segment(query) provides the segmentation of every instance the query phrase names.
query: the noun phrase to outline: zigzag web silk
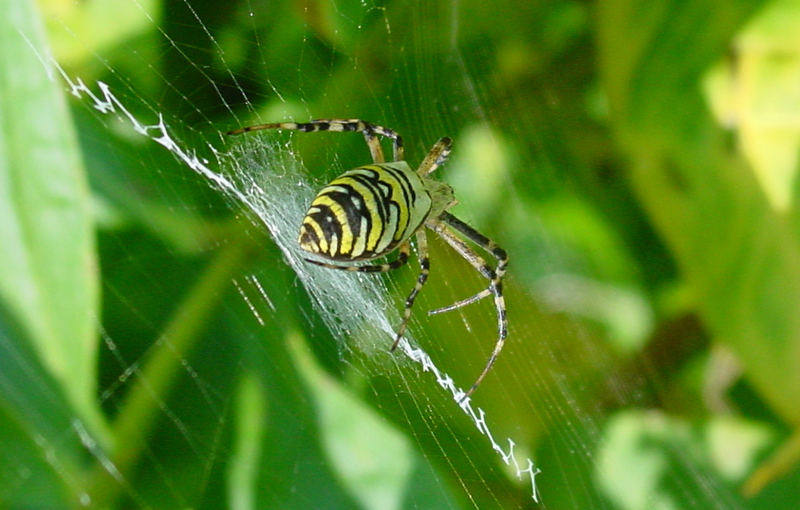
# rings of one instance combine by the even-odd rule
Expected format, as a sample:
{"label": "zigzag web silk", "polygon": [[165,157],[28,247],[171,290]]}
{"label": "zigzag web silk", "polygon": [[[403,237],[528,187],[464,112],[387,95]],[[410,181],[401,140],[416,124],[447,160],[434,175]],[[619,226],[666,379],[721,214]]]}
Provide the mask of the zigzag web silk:
{"label": "zigzag web silk", "polygon": [[[70,94],[83,101],[102,114],[116,116],[129,123],[137,133],[164,147],[189,169],[202,176],[210,186],[255,215],[269,232],[302,282],[329,328],[340,338],[368,323],[391,338],[399,316],[393,304],[389,304],[386,289],[378,278],[362,277],[354,278],[352,273],[337,272],[305,263],[296,241],[297,222],[316,191],[306,179],[300,162],[285,147],[256,138],[243,141],[229,149],[222,149],[206,143],[216,161],[201,158],[172,135],[161,114],[154,124],[147,124],[136,118],[103,82],[96,82],[97,93],[79,77],[70,77],[57,63],[52,62],[68,85]],[[529,480],[532,500],[540,501],[535,478],[541,471],[530,458],[518,457],[513,438],[497,439],[490,428],[490,417],[479,407],[473,406],[470,399],[461,400],[465,390],[456,385],[451,377],[437,367],[425,351],[414,345],[413,334],[407,332],[396,350],[431,376],[440,389],[451,396],[455,405],[464,412],[487,441],[487,445],[513,470],[520,480]],[[260,289],[257,277],[248,276],[248,283]],[[349,300],[336,299],[346,294]],[[246,296],[239,287],[239,293],[246,300]],[[258,323],[263,322],[256,312]],[[217,169],[231,170],[223,173]]]}

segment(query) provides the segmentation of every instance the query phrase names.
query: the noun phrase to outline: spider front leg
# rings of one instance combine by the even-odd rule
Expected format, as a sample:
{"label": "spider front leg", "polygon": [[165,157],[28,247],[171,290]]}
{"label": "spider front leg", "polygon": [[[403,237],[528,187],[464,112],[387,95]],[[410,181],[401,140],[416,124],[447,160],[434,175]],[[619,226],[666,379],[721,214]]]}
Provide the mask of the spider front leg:
{"label": "spider front leg", "polygon": [[[498,339],[486,365],[474,383],[461,399],[463,400],[470,396],[488,373],[502,350],[507,334],[507,327],[506,308],[503,294],[502,279],[505,273],[508,262],[508,258],[506,252],[492,241],[449,213],[445,212],[437,219],[430,219],[426,224],[439,235],[458,253],[486,278],[490,280],[489,287],[475,295],[443,309],[441,311],[457,308],[478,300],[489,295],[494,295],[494,302],[497,313],[498,327]],[[458,237],[448,227],[457,231],[495,257],[498,261],[497,267],[493,269],[487,264],[483,258]]]}

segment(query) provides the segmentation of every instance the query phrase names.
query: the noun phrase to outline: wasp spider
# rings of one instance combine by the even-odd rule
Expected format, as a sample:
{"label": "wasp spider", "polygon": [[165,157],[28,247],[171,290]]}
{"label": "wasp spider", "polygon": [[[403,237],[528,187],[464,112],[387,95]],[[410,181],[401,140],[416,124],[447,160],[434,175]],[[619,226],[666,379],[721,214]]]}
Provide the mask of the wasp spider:
{"label": "wasp spider", "polygon": [[[313,200],[300,228],[298,241],[301,248],[323,259],[333,262],[369,261],[398,250],[398,258],[385,264],[351,266],[305,259],[310,262],[327,268],[363,272],[383,272],[398,268],[407,262],[410,249],[409,240],[415,234],[421,270],[415,285],[406,299],[403,315],[391,349],[395,349],[407,326],[415,299],[427,280],[429,272],[429,257],[424,226],[435,232],[490,282],[487,288],[468,298],[428,313],[433,314],[456,309],[489,296],[494,296],[498,326],[498,339],[485,367],[463,398],[467,398],[477,387],[492,367],[503,346],[507,333],[506,309],[502,289],[502,281],[508,261],[506,252],[489,239],[446,211],[456,203],[451,186],[427,177],[448,159],[453,141],[445,137],[437,141],[415,172],[404,159],[402,137],[394,131],[359,119],[341,120],[328,119],[299,123],[288,122],[256,125],[229,131],[231,135],[266,129],[312,131],[359,132],[364,136],[374,163],[347,171],[326,185]],[[497,260],[496,268],[492,268],[457,233],[476,244]],[[378,136],[390,138],[393,142],[393,161],[386,162]]]}

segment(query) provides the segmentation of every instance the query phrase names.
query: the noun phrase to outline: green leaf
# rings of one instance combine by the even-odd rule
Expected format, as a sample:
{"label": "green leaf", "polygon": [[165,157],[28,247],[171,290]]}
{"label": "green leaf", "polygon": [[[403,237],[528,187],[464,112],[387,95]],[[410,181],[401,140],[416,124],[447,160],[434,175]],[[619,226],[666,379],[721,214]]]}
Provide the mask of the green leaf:
{"label": "green leaf", "polygon": [[[629,410],[614,414],[607,423],[603,441],[600,445],[595,471],[598,487],[618,508],[628,510],[660,508],[712,508],[724,502],[727,508],[734,508],[743,504],[739,496],[728,492],[722,482],[725,477],[734,483],[741,481],[743,475],[753,464],[757,456],[769,442],[772,434],[765,426],[732,418],[719,418],[697,425],[676,419],[657,411]],[[687,488],[695,484],[690,477],[691,472],[703,472],[705,479],[704,490],[695,492]]]}
{"label": "green leaf", "polygon": [[800,89],[796,86],[800,75],[800,52],[797,47],[800,42],[800,4],[792,0],[773,1],[756,16],[738,33],[734,41],[736,56],[722,61],[706,80],[708,97],[720,123],[735,123],[740,150],[753,170],[760,188],[774,209],[791,211],[797,190],[793,185],[797,176],[800,151]]}
{"label": "green leaf", "polygon": [[81,484],[74,482],[80,479],[79,465],[86,451],[80,437],[85,428],[74,420],[74,413],[67,402],[59,385],[42,366],[27,337],[26,333],[4,304],[0,301],[0,501],[8,508],[60,508],[77,507],[85,493]]}
{"label": "green leaf", "polygon": [[426,473],[428,478],[440,477],[417,453],[412,442],[397,428],[354,395],[343,390],[342,386],[319,366],[302,343],[302,339],[294,337],[288,343],[290,352],[316,403],[322,444],[329,460],[344,487],[364,509],[392,509],[403,508],[403,503],[409,498],[427,502],[432,508],[444,508],[455,505],[456,501],[445,487],[435,484],[413,483],[415,471]]}
{"label": "green leaf", "polygon": [[89,191],[62,89],[49,61],[41,23],[30,0],[0,3],[0,219],[0,297],[24,330],[42,364],[59,383],[76,414],[96,433],[101,427],[95,394],[98,308],[98,280]]}
{"label": "green leaf", "polygon": [[[796,212],[786,210],[788,194],[775,195],[773,184],[765,188],[757,175],[776,175],[786,170],[782,167],[767,170],[763,167],[777,162],[748,160],[739,145],[733,148],[723,127],[711,114],[709,102],[702,94],[705,77],[730,51],[730,40],[740,32],[759,4],[751,2],[724,3],[709,0],[691,3],[663,0],[639,8],[640,2],[619,0],[603,3],[599,26],[600,53],[615,131],[631,162],[630,180],[643,205],[672,252],[691,287],[704,321],[715,339],[727,343],[736,352],[748,378],[776,413],[792,423],[800,423],[800,371],[796,370],[800,343],[800,310],[796,293],[800,285],[800,231],[787,220]],[[792,101],[792,96],[776,95],[775,100]]]}

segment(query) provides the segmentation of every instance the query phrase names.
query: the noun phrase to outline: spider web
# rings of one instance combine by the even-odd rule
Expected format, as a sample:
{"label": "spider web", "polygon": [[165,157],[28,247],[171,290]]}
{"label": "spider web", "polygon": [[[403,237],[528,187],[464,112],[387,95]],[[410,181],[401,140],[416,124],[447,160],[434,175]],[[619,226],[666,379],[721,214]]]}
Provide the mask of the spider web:
{"label": "spider web", "polygon": [[[117,114],[128,121],[136,132],[165,147],[189,168],[207,179],[210,185],[235,203],[242,204],[257,217],[253,224],[266,227],[283,252],[284,256],[312,297],[326,324],[345,349],[349,349],[346,339],[351,336],[371,339],[393,334],[399,315],[391,312],[392,300],[387,298],[391,291],[378,279],[350,275],[308,265],[303,259],[304,255],[296,245],[296,218],[302,218],[315,192],[307,174],[290,150],[273,142],[256,139],[230,148],[229,152],[220,152],[214,145],[208,148],[217,156],[216,165],[199,158],[174,140],[162,118],[155,125],[143,125],[113,93],[105,83],[97,82],[98,96],[79,79],[75,80],[59,69],[73,96],[87,101],[94,109],[105,114]],[[512,466],[519,479],[526,475],[530,479],[533,499],[538,500],[534,478],[539,472],[531,459],[518,460],[514,453],[514,440],[507,438],[505,448],[494,438],[482,409],[473,407],[471,399],[464,399],[465,391],[456,386],[452,378],[437,367],[425,351],[415,346],[413,338],[409,333],[398,343],[398,350],[423,371],[431,373],[436,383],[451,396],[506,464]],[[263,324],[258,311],[241,285],[237,283],[237,289],[257,319]],[[260,297],[269,302],[258,276],[250,276],[246,281],[258,290]],[[230,178],[211,169],[211,166],[231,170]],[[375,344],[361,347],[374,351]],[[338,296],[349,296],[345,302]]]}
{"label": "spider web", "polygon": [[[535,195],[562,183],[552,163],[525,144],[538,114],[501,106],[499,101],[523,102],[518,94],[483,77],[491,56],[468,54],[462,47],[464,15],[458,1],[402,9],[371,2],[331,4],[325,12],[345,34],[327,26],[333,46],[359,38],[379,40],[395,84],[391,102],[370,83],[375,64],[365,55],[331,55],[306,30],[293,37],[298,65],[274,62],[268,31],[227,34],[188,1],[170,4],[215,53],[213,74],[184,41],[173,40],[148,2],[124,2],[149,34],[164,39],[165,51],[200,80],[194,91],[150,68],[143,78],[126,74],[149,57],[132,51],[128,60],[93,53],[94,77],[31,49],[74,99],[81,125],[95,124],[94,131],[81,135],[111,153],[115,146],[100,141],[106,134],[153,147],[151,159],[131,163],[124,154],[111,156],[138,169],[140,181],[93,182],[113,202],[113,186],[131,187],[133,196],[160,196],[167,205],[162,212],[119,201],[107,207],[105,256],[115,256],[111,267],[127,265],[128,279],[104,281],[104,294],[155,335],[136,350],[118,325],[99,320],[105,364],[97,405],[124,417],[136,392],[157,417],[137,422],[143,432],[129,436],[145,443],[135,461],[121,459],[108,451],[78,415],[69,414],[62,436],[76,438],[98,466],[94,477],[111,487],[112,496],[86,488],[68,476],[70,459],[55,458],[51,463],[81,504],[121,500],[134,507],[182,506],[249,508],[491,508],[642,508],[654,498],[646,483],[627,485],[615,470],[617,435],[641,422],[635,413],[605,422],[586,395],[615,360],[596,331],[597,321],[617,332],[630,349],[652,331],[652,315],[639,289],[602,285],[585,276],[570,250],[550,229],[509,175],[507,167],[537,168],[524,178]],[[452,159],[437,177],[452,184],[461,203],[454,212],[492,235],[512,256],[506,289],[510,336],[496,366],[470,400],[459,401],[494,347],[496,320],[490,300],[430,318],[423,311],[454,302],[486,286],[484,281],[439,242],[432,240],[432,275],[396,353],[387,351],[416,271],[406,268],[386,275],[352,274],[305,264],[296,242],[298,224],[316,190],[337,174],[369,158],[360,135],[262,133],[229,138],[223,132],[246,124],[325,117],[363,117],[401,132],[412,168],[437,138],[450,135],[456,142]],[[194,343],[160,311],[148,309],[129,278],[170,279],[152,268],[154,252],[169,258],[207,257],[208,277],[221,325],[206,317],[207,340]],[[663,475],[677,508],[737,508],[741,503],[666,436],[674,430],[659,416],[639,431],[642,441],[664,441],[681,473]],[[639,374],[602,382],[616,405],[637,405],[648,378]],[[164,243],[160,251],[140,253],[122,225],[131,221]],[[93,46],[70,18],[53,16],[50,36]],[[229,55],[241,44],[267,69],[249,76]],[[237,12],[255,27],[270,13],[268,8],[245,1]],[[634,319],[625,321],[575,298],[612,302]],[[170,281],[145,286],[162,303],[178,295]],[[139,89],[141,79],[162,83],[170,98],[151,98]],[[193,98],[209,87],[218,101],[211,106]],[[173,459],[159,450],[159,443],[186,448]],[[154,359],[164,360],[168,376],[148,370]],[[647,470],[665,470],[645,454],[639,459]],[[320,77],[333,82],[322,100],[317,85]],[[326,22],[318,12],[301,18],[309,25]],[[116,219],[114,209],[130,207],[126,218]],[[12,478],[20,488],[29,482],[21,473]],[[221,372],[215,357],[224,358],[230,372]],[[225,342],[238,344],[226,354]]]}

